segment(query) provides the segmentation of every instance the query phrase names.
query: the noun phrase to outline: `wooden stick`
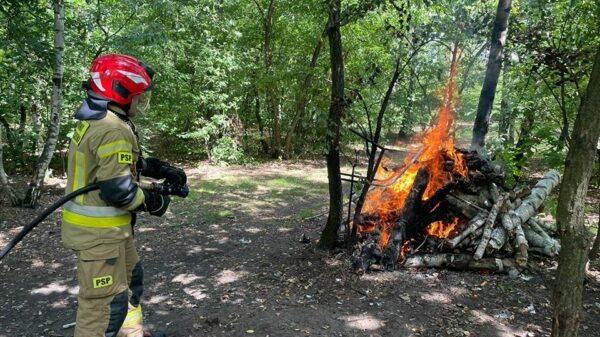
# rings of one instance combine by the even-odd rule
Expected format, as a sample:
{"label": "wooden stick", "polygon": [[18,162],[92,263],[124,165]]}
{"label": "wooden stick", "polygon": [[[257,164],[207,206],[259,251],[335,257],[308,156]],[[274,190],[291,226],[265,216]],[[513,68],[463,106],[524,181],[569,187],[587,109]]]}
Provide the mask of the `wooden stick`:
{"label": "wooden stick", "polygon": [[489,247],[493,249],[498,250],[502,248],[504,245],[507,239],[507,232],[505,228],[503,227],[497,227],[493,229],[490,239],[489,243]]}
{"label": "wooden stick", "polygon": [[[522,266],[526,264],[528,260],[528,250],[529,246],[521,225],[521,221],[517,221],[515,226],[515,230],[516,238],[515,236],[516,244],[516,248],[518,249],[516,259],[517,264]],[[511,219],[513,218],[511,215]]]}
{"label": "wooden stick", "polygon": [[551,234],[555,234],[557,233],[556,224],[551,223],[543,220],[538,217],[539,216],[535,216],[531,218],[530,217],[529,222],[534,222],[546,232],[546,233]]}
{"label": "wooden stick", "polygon": [[490,211],[486,220],[484,232],[481,240],[474,255],[474,260],[479,260],[481,259],[490,240],[494,224],[496,220],[499,211],[503,206],[508,197],[507,192],[499,198]]}
{"label": "wooden stick", "polygon": [[447,268],[463,270],[489,270],[502,273],[506,273],[511,269],[517,267],[513,259],[488,258],[476,261],[471,256],[464,254],[431,254],[429,255],[420,255],[408,257],[403,265],[406,267],[413,267],[417,268],[421,267],[438,268]]}
{"label": "wooden stick", "polygon": [[485,224],[486,216],[480,214],[472,218],[465,229],[452,239],[447,241],[446,245],[450,248],[454,248],[464,239],[470,234],[474,232],[478,229]]}

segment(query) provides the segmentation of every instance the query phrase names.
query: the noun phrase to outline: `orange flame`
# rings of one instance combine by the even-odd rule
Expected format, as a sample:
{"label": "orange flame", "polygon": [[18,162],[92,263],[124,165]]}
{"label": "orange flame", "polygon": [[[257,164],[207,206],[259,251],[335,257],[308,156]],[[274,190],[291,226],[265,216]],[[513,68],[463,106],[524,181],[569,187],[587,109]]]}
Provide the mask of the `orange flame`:
{"label": "orange flame", "polygon": [[[457,72],[457,50],[455,49],[451,66],[450,76],[440,95],[442,103],[438,110],[435,124],[413,138],[413,143],[420,143],[422,147],[416,149],[406,156],[402,166],[394,170],[385,169],[391,159],[385,157],[377,168],[375,177],[379,186],[375,186],[368,192],[362,212],[364,214],[378,214],[381,221],[380,226],[381,233],[380,246],[386,246],[391,230],[396,222],[405,200],[410,191],[419,168],[426,166],[429,173],[429,182],[422,199],[427,200],[442,186],[453,179],[453,172],[467,177],[468,171],[464,158],[461,153],[455,151],[453,129],[456,85],[454,79]],[[456,218],[454,226],[436,225],[435,227],[443,228],[442,233],[449,232],[443,237],[447,236],[458,222]]]}
{"label": "orange flame", "polygon": [[441,221],[437,221],[430,224],[425,230],[428,235],[434,236],[440,238],[446,238],[450,236],[450,235],[455,229],[457,227],[459,222],[459,218],[455,217],[452,222],[448,223]]}

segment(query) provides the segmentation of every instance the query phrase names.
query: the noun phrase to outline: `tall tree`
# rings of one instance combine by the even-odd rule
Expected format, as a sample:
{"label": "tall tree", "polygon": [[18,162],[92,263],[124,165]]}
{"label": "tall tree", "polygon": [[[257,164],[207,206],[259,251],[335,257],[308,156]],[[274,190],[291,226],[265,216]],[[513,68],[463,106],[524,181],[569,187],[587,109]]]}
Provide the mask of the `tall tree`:
{"label": "tall tree", "polygon": [[35,172],[27,192],[23,201],[23,205],[32,207],[36,206],[41,192],[41,188],[58,140],[60,125],[63,80],[64,36],[64,4],[63,0],[54,0],[54,38],[55,60],[52,81],[52,103],[50,117],[48,123],[47,134],[43,151],[38,160]]}
{"label": "tall tree", "polygon": [[472,150],[482,151],[485,144],[485,138],[488,131],[490,117],[502,63],[503,53],[503,48],[506,42],[506,38],[508,30],[509,15],[511,8],[511,0],[499,0],[491,38],[491,46],[484,80],[477,109],[477,114],[473,130],[471,145]]}
{"label": "tall tree", "polygon": [[581,316],[580,312],[582,304],[583,285],[589,246],[586,229],[584,225],[584,203],[595,158],[597,144],[600,134],[600,95],[596,94],[600,91],[600,46],[596,54],[592,72],[586,92],[579,109],[575,122],[568,154],[566,160],[564,176],[559,195],[557,213],[557,223],[562,246],[553,295],[554,308],[552,337],[577,337]]}
{"label": "tall tree", "polygon": [[309,98],[316,65],[323,45],[323,41],[327,32],[327,28],[319,37],[316,45],[313,51],[310,64],[306,74],[302,82],[302,86],[298,95],[298,99],[296,105],[296,111],[289,129],[286,135],[284,145],[283,154],[285,158],[289,158],[290,156],[292,140],[295,134],[298,125],[300,121],[304,116],[306,112],[306,108]]}
{"label": "tall tree", "polygon": [[3,192],[4,195],[6,195],[12,205],[18,204],[18,198],[15,192],[9,184],[8,177],[5,171],[3,163],[3,150],[4,146],[3,133],[3,126],[0,126],[0,192]]}
{"label": "tall tree", "polygon": [[257,0],[254,1],[262,15],[264,32],[263,39],[263,58],[265,70],[265,74],[267,79],[266,90],[266,98],[267,104],[271,117],[272,124],[271,143],[271,155],[275,158],[279,157],[282,151],[281,138],[281,115],[279,98],[277,92],[278,90],[276,81],[273,72],[273,52],[272,48],[273,32],[273,24],[275,8],[275,0],[270,0],[266,12],[262,8]]}
{"label": "tall tree", "polygon": [[340,131],[341,117],[344,111],[345,106],[344,93],[344,67],[342,51],[342,41],[340,29],[340,14],[341,0],[329,0],[329,9],[328,38],[329,40],[332,84],[331,91],[331,101],[327,123],[327,133],[326,137],[327,151],[327,165],[329,185],[329,213],[326,225],[321,235],[319,246],[324,249],[332,249],[336,243],[338,229],[341,224],[343,211],[341,175],[340,172]]}

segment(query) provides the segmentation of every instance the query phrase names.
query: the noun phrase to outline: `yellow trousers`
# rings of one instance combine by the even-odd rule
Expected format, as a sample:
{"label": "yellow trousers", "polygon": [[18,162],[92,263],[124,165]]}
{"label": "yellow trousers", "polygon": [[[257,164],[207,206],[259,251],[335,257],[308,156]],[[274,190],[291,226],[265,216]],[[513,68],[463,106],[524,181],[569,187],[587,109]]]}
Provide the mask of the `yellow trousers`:
{"label": "yellow trousers", "polygon": [[143,337],[141,305],[139,303],[143,288],[143,272],[132,237],[130,237],[118,243],[101,244],[86,250],[76,251],[77,259],[77,275],[79,287],[77,317],[74,337]]}

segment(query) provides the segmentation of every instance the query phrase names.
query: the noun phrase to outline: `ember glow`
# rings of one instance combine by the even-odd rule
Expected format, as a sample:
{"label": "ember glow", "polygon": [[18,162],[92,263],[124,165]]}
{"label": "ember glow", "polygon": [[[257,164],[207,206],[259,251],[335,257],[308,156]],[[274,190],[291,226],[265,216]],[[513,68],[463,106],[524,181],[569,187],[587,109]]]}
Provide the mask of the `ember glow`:
{"label": "ember glow", "polygon": [[[378,215],[380,220],[379,227],[381,233],[380,246],[385,246],[388,240],[390,232],[396,223],[399,213],[412,186],[418,170],[422,167],[427,167],[429,174],[429,182],[422,199],[427,200],[442,186],[453,179],[453,173],[467,177],[468,171],[464,158],[461,153],[455,151],[453,129],[456,85],[454,79],[457,72],[455,52],[453,59],[449,79],[441,91],[441,99],[442,103],[438,110],[435,124],[412,139],[412,144],[421,144],[406,156],[402,166],[389,170],[390,159],[384,158],[377,169],[373,186],[367,195],[362,214]],[[448,237],[460,221],[457,217],[451,223],[438,222],[432,223],[427,229],[427,234],[439,237]],[[375,229],[371,226],[359,226],[359,231],[369,231]]]}

